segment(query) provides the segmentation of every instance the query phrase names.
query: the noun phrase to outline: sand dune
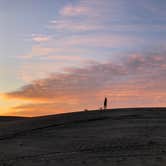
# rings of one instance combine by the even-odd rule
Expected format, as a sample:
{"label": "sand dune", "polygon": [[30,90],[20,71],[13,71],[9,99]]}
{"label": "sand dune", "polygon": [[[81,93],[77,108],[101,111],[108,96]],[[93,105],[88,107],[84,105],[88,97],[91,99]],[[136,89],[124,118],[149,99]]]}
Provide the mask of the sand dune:
{"label": "sand dune", "polygon": [[15,121],[29,119],[25,117],[9,116],[0,116],[0,125],[4,123],[13,122]]}
{"label": "sand dune", "polygon": [[133,108],[129,109],[118,109],[103,111],[93,111],[72,113],[23,119],[13,121],[13,120],[0,124],[0,166],[56,166],[70,166],[77,165],[75,166],[90,165],[102,166],[113,165],[124,166],[128,165],[135,166],[153,166],[151,165],[160,166],[158,165],[165,166],[166,164],[166,108]]}

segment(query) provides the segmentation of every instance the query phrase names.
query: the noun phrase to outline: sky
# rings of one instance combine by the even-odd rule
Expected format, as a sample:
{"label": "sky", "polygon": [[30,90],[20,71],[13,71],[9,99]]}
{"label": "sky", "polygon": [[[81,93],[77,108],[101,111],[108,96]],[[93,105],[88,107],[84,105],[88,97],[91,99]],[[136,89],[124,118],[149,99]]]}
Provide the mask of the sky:
{"label": "sky", "polygon": [[81,0],[11,0],[0,0],[0,68],[0,115],[29,116],[37,116],[79,111],[86,109],[97,109],[103,106],[104,97],[108,97],[108,104],[109,108],[135,107],[166,107],[166,6],[166,0],[160,0]]}

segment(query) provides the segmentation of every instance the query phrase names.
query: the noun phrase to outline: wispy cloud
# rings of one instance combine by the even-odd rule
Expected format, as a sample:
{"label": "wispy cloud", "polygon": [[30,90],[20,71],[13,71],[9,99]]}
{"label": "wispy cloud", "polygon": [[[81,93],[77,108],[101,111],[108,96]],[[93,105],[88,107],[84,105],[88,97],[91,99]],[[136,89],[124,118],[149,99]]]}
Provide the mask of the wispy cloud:
{"label": "wispy cloud", "polygon": [[[56,29],[54,30],[62,31],[80,32],[97,30],[98,29],[103,29],[104,27],[103,25],[99,24],[99,23],[95,17],[94,14],[96,15],[96,8],[95,10],[92,4],[85,1],[80,1],[76,4],[71,4],[73,3],[68,4],[62,8],[59,12],[59,16],[57,19],[49,21],[51,23],[49,27]],[[81,22],[80,20],[81,18]]]}
{"label": "wispy cloud", "polygon": [[[143,13],[148,13],[151,9],[156,11],[157,10],[154,4],[155,3],[151,3],[151,7],[147,8],[145,3],[142,0],[138,3],[134,4],[129,0],[124,2],[124,1],[119,0],[115,2],[107,0],[103,1],[96,0],[92,1],[80,0],[75,3],[67,3],[60,9],[56,18],[49,21],[50,23],[47,30],[50,30],[51,27],[54,32],[54,35],[47,36],[42,34],[38,35],[33,35],[33,40],[38,43],[42,43],[42,46],[36,44],[32,46],[32,50],[28,53],[19,57],[29,58],[36,57],[40,58],[42,57],[46,58],[49,57],[53,57],[52,53],[56,57],[71,55],[74,56],[85,56],[84,52],[81,50],[87,50],[86,55],[91,55],[90,59],[91,58],[95,58],[99,48],[103,50],[110,48],[107,51],[107,55],[110,54],[110,49],[111,51],[118,50],[124,50],[124,51],[132,49],[132,50],[141,48],[148,46],[160,45],[165,42],[165,39],[159,39],[151,37],[144,35],[140,35],[140,32],[148,31],[157,31],[157,32],[165,30],[165,25],[157,23],[156,21],[154,25],[148,22],[142,22],[142,16],[138,11],[142,6]],[[132,8],[136,9],[136,13],[133,13]],[[72,51],[75,49],[77,51]],[[78,54],[78,49],[80,50]]]}
{"label": "wispy cloud", "polygon": [[87,31],[100,30],[105,28],[101,25],[95,23],[85,22],[87,23],[83,22],[70,20],[66,19],[68,20],[63,20],[51,21],[51,25],[49,27],[56,30],[61,31],[63,32],[64,30],[68,32],[85,32]]}
{"label": "wispy cloud", "polygon": [[38,35],[32,35],[32,40],[38,43],[40,43],[47,42],[51,40],[51,37],[50,36]]}
{"label": "wispy cloud", "polygon": [[36,57],[47,56],[49,54],[54,52],[56,50],[54,48],[42,46],[40,45],[34,45],[36,46],[32,46],[31,52],[27,54],[18,56],[18,57],[23,58],[29,58]]}
{"label": "wispy cloud", "polygon": [[[105,1],[93,0],[95,1],[80,0],[75,4],[73,3],[67,4],[60,10],[59,15],[56,19],[51,21],[50,27],[57,29],[55,30],[65,31],[63,30],[75,32],[94,31],[104,31],[106,30],[110,32],[113,31],[114,33],[117,31],[126,32],[155,31],[165,30],[165,24],[160,22],[165,20],[166,13],[164,9],[165,2],[163,2],[163,7],[156,2],[152,1],[141,1],[134,3],[130,0],[124,1],[120,0],[116,1],[104,0]],[[152,18],[149,20],[149,16]],[[154,20],[153,23],[150,20]]]}
{"label": "wispy cloud", "polygon": [[78,66],[83,66],[82,63],[84,62],[85,64],[90,62],[91,60],[89,59],[77,56],[64,56],[58,55],[60,56],[54,55],[47,56],[41,57],[40,60],[32,62],[28,58],[27,61],[23,63],[19,67],[17,73],[17,77],[23,81],[24,83],[28,83],[36,79],[39,79],[47,77],[50,73],[63,72],[67,72],[63,70],[65,69],[64,68],[72,67],[77,65]]}
{"label": "wispy cloud", "polygon": [[74,6],[73,4],[70,4],[66,6],[60,10],[60,15],[64,16],[68,16],[66,17],[71,16],[76,16],[85,15],[89,14],[90,10],[89,8],[85,6],[77,5]]}

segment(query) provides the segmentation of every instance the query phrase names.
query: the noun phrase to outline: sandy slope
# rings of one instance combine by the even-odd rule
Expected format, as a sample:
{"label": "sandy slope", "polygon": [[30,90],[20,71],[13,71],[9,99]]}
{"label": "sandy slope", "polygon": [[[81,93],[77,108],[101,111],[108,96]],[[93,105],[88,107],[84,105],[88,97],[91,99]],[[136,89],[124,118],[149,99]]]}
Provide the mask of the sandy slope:
{"label": "sandy slope", "polygon": [[16,121],[28,119],[28,118],[23,117],[11,116],[0,116],[0,125],[4,124],[2,123],[15,122]]}
{"label": "sandy slope", "polygon": [[75,113],[41,117],[27,119],[0,124],[0,166],[76,166],[88,165],[105,166],[109,165],[113,166],[117,165],[124,166],[128,165],[135,166],[166,166],[166,108],[141,108],[139,109],[125,109],[109,110],[104,112],[96,111]]}

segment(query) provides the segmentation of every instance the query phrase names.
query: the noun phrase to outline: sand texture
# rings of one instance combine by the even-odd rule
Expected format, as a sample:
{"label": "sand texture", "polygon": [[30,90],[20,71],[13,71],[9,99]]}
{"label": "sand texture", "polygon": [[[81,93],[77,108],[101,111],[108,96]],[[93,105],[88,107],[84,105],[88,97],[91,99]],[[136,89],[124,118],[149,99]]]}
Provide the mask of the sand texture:
{"label": "sand texture", "polygon": [[32,118],[25,118],[21,119],[17,118],[13,121],[12,117],[5,121],[4,118],[0,119],[0,166],[166,166],[166,108],[134,108],[132,109],[118,109],[103,111],[92,111],[73,113]]}

